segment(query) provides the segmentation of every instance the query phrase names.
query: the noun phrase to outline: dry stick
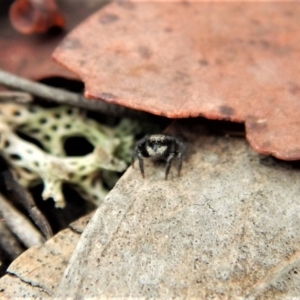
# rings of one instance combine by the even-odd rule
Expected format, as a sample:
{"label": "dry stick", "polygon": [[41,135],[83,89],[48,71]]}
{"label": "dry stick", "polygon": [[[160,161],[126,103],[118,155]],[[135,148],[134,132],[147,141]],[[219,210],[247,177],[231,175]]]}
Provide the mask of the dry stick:
{"label": "dry stick", "polygon": [[3,171],[2,174],[3,174],[4,182],[6,187],[9,192],[10,197],[22,205],[27,211],[29,215],[34,222],[44,235],[46,239],[50,239],[53,235],[50,225],[47,220],[42,213],[37,207],[32,197],[28,191],[21,185],[19,183],[15,178],[15,177],[11,171]]}
{"label": "dry stick", "polygon": [[24,91],[47,100],[53,101],[60,104],[65,104],[69,105],[97,111],[113,116],[126,117],[140,118],[147,119],[155,117],[151,114],[131,109],[99,100],[87,99],[83,95],[68,91],[58,88],[50,87],[46,85],[29,80],[2,70],[0,68],[0,84],[5,86],[11,88]]}
{"label": "dry stick", "polygon": [[5,224],[3,220],[0,223],[0,247],[3,251],[8,256],[10,260],[13,260],[18,256],[24,251],[20,245],[15,235],[12,234]]}
{"label": "dry stick", "polygon": [[4,196],[0,194],[0,214],[3,218],[7,226],[22,242],[28,248],[36,245],[40,245],[44,243],[44,239],[38,230],[31,224],[27,218],[14,208]]}

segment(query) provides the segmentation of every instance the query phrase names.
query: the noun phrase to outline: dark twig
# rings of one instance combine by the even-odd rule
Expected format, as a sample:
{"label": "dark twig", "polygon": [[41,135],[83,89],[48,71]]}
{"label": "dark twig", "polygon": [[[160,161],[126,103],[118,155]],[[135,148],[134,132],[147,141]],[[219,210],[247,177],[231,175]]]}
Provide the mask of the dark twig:
{"label": "dark twig", "polygon": [[10,171],[4,171],[2,172],[6,188],[11,196],[26,209],[29,214],[31,218],[44,235],[46,239],[50,239],[53,234],[50,226],[47,220],[42,213],[37,207],[32,197],[23,186],[19,184]]}
{"label": "dark twig", "polygon": [[125,117],[129,117],[143,119],[152,119],[158,117],[151,114],[131,109],[121,106],[104,102],[100,100],[86,99],[83,95],[72,92],[58,88],[50,87],[46,85],[29,80],[2,70],[0,70],[0,84],[13,89],[20,90],[30,93],[41,98],[61,104],[69,105],[79,107],[104,113],[112,116]]}
{"label": "dark twig", "polygon": [[28,219],[24,216],[11,205],[9,201],[0,194],[0,214],[3,218],[7,226],[22,242],[28,248],[36,245],[40,245],[44,243],[44,239],[38,230],[30,223]]}
{"label": "dark twig", "polygon": [[7,255],[10,260],[13,260],[18,256],[24,251],[20,245],[17,239],[7,227],[4,221],[0,222],[0,242],[1,248],[6,255]]}

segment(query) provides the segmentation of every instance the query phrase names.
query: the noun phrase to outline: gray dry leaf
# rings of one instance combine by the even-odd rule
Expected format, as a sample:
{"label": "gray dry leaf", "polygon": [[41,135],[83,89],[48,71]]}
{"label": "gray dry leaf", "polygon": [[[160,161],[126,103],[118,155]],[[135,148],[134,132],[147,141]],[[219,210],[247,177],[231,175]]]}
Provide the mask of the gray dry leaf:
{"label": "gray dry leaf", "polygon": [[85,226],[90,218],[90,214],[71,224],[69,229],[64,230],[60,232],[41,246],[31,248],[16,259],[10,266],[8,270],[8,274],[0,279],[0,300],[13,299],[51,299],[73,251]]}
{"label": "gray dry leaf", "polygon": [[[45,244],[50,249],[38,253],[30,249],[14,262],[8,271],[19,277],[5,276],[0,281],[0,290],[5,289],[0,298],[3,299],[25,295],[42,298],[46,296],[62,299],[93,299],[117,297],[145,297],[165,299],[175,298],[224,299],[288,299],[300,297],[300,221],[300,183],[299,170],[294,169],[287,163],[282,163],[254,153],[243,139],[225,137],[206,132],[194,121],[188,120],[172,127],[172,133],[182,134],[188,141],[189,149],[184,161],[181,178],[177,178],[175,165],[171,170],[169,180],[164,180],[164,166],[150,161],[145,162],[146,180],[142,179],[137,164],[135,169],[129,169],[106,198],[89,223],[82,235],[72,256],[71,254],[80,235],[74,236],[75,232],[81,232],[88,219],[83,219],[64,233],[66,238],[59,238],[60,233]],[[15,282],[18,277],[23,285],[19,294]],[[31,253],[32,259],[24,265],[21,260],[25,261]],[[63,271],[70,256],[71,258],[62,278]],[[66,244],[67,234],[71,237]],[[29,287],[26,291],[24,282]]]}
{"label": "gray dry leaf", "polygon": [[300,219],[300,181],[299,170],[293,169],[289,164],[277,162],[271,158],[261,156],[253,152],[243,139],[229,138],[204,133],[196,122],[189,120],[173,127],[175,133],[181,134],[188,140],[189,148],[183,167],[181,178],[177,178],[175,167],[171,172],[169,180],[164,180],[164,167],[150,161],[146,162],[146,180],[142,179],[138,168],[130,169],[120,180],[97,211],[83,233],[56,292],[56,297],[75,299],[107,297],[145,297],[165,299],[197,297],[203,299],[256,299],[280,299],[300,296]]}

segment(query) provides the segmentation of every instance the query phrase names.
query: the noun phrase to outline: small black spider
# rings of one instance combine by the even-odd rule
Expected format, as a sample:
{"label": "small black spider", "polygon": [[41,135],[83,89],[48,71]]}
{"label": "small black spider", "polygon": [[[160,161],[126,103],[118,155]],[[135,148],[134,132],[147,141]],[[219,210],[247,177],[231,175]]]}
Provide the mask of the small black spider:
{"label": "small black spider", "polygon": [[142,139],[138,141],[136,145],[132,154],[132,165],[134,168],[134,161],[137,156],[139,160],[139,165],[142,176],[145,177],[144,170],[144,166],[143,157],[149,157],[157,159],[166,159],[166,166],[165,179],[167,179],[171,165],[173,159],[177,156],[177,165],[178,175],[179,177],[182,165],[182,157],[186,148],[185,144],[177,138],[173,136],[169,135],[157,134],[147,135]]}

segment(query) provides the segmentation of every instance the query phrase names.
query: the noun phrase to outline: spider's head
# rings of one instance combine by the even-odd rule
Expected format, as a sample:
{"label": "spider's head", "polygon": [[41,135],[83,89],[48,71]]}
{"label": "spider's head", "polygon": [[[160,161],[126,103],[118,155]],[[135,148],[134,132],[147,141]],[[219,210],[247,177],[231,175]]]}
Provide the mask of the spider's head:
{"label": "spider's head", "polygon": [[169,142],[166,138],[166,136],[158,134],[154,134],[156,135],[150,135],[146,143],[146,150],[150,157],[160,158],[161,157],[165,156],[166,152],[167,153],[169,146]]}

